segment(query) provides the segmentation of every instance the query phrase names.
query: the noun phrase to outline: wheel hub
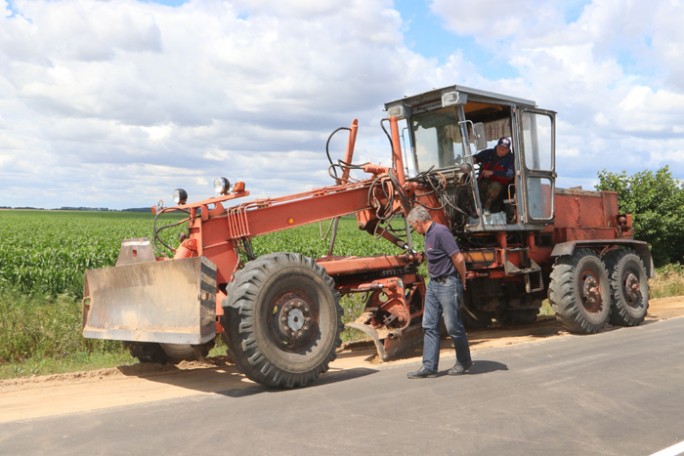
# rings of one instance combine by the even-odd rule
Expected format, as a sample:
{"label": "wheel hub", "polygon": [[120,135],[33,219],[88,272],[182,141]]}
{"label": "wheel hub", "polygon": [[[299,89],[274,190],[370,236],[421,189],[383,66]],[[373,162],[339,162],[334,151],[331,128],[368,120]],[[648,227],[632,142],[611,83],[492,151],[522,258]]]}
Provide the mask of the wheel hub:
{"label": "wheel hub", "polygon": [[625,279],[624,284],[625,296],[630,305],[634,304],[640,300],[640,282],[638,277],[634,274],[630,272]]}
{"label": "wheel hub", "polygon": [[307,340],[308,336],[312,331],[312,312],[311,305],[304,299],[300,296],[294,293],[285,293],[278,302],[274,308],[277,319],[279,331],[284,338],[280,340],[285,345],[291,346],[296,345]]}
{"label": "wheel hub", "polygon": [[588,274],[584,276],[582,283],[582,294],[584,307],[591,312],[598,312],[601,308],[602,301],[599,282],[595,276],[591,274]]}
{"label": "wheel hub", "polygon": [[288,313],[287,318],[287,326],[290,331],[299,331],[303,328],[304,324],[304,313],[298,308],[294,308]]}

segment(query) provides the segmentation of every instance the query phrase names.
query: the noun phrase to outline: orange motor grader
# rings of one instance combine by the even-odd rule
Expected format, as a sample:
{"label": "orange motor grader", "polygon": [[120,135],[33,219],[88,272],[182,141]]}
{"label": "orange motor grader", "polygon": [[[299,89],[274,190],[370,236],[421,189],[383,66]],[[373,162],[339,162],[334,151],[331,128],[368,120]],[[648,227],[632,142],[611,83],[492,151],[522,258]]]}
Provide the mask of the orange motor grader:
{"label": "orange motor grader", "polygon": [[[451,86],[387,103],[382,126],[390,141],[392,167],[352,164],[358,124],[350,125],[344,159],[330,165],[334,185],[288,196],[236,203],[249,194],[243,182],[231,186],[225,177],[215,180],[216,197],[190,204],[182,188],[174,192],[175,207],[159,208],[156,213],[183,212],[185,228],[171,258],[157,256],[150,239],[124,239],[115,267],[86,271],[84,299],[83,334],[87,338],[123,340],[140,361],[171,361],[206,355],[219,333],[226,341],[231,358],[247,377],[269,387],[300,387],[313,383],[335,357],[343,327],[340,295],[365,293],[366,309],[349,326],[365,332],[374,340],[379,356],[386,361],[420,341],[425,281],[417,271],[424,258],[413,244],[403,217],[417,204],[428,208],[434,220],[451,228],[466,258],[468,289],[461,305],[466,325],[483,329],[495,320],[502,324],[533,322],[547,295],[563,326],[576,333],[594,333],[609,323],[628,326],[642,323],[648,307],[648,278],[654,270],[647,244],[632,239],[631,216],[618,213],[616,193],[555,189],[555,112],[537,108],[532,101],[459,86]],[[388,255],[335,257],[332,242],[327,255],[312,259],[293,251],[254,256],[250,240],[257,236],[320,221],[332,220],[333,240],[339,217],[355,213],[359,228],[388,241]],[[492,146],[502,135],[512,138],[516,175],[502,197],[503,211],[491,214],[483,209],[477,185],[478,169],[473,157],[478,151]],[[162,230],[155,221],[155,244]],[[352,179],[352,172],[366,177]]]}

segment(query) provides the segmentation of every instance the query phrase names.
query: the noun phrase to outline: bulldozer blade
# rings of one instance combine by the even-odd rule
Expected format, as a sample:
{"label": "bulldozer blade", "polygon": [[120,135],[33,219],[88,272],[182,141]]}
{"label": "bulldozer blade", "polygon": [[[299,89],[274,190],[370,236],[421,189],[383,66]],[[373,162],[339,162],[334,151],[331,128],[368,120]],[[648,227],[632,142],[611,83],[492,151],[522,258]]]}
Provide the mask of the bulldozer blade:
{"label": "bulldozer blade", "polygon": [[361,331],[371,337],[374,343],[378,355],[382,361],[390,361],[398,358],[412,350],[422,343],[422,327],[420,322],[409,326],[403,329],[393,330],[382,328],[377,329],[360,321],[363,317],[348,323],[344,326]]}
{"label": "bulldozer blade", "polygon": [[85,338],[176,344],[203,344],[215,338],[216,305],[216,267],[211,261],[203,257],[184,259],[140,262],[107,268],[86,271],[86,278],[83,307],[83,334]]}

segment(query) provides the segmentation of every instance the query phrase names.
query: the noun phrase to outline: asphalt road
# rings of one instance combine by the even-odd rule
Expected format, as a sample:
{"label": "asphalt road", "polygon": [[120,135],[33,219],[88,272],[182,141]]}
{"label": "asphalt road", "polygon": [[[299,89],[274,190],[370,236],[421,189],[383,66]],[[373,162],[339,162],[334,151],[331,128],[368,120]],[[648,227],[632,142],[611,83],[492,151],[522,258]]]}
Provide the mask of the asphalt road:
{"label": "asphalt road", "polygon": [[[456,378],[443,375],[433,379],[407,380],[405,374],[419,366],[410,364],[374,369],[362,368],[326,373],[315,386],[300,390],[274,391],[255,385],[183,398],[84,413],[0,424],[0,455],[196,455],[207,454],[253,455],[473,455],[545,455],[554,454],[647,455],[684,441],[684,317],[588,336],[571,336],[515,346],[477,351],[472,374]],[[453,362],[453,357],[441,360],[443,373]]]}

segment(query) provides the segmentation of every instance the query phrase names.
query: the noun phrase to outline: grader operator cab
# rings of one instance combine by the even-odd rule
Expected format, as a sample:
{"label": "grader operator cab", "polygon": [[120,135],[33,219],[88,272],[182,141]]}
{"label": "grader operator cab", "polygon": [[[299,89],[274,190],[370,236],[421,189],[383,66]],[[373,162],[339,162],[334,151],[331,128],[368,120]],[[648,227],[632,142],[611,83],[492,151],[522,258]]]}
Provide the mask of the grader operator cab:
{"label": "grader operator cab", "polygon": [[[471,328],[534,321],[543,300],[548,296],[558,318],[570,332],[597,333],[608,323],[629,326],[642,323],[648,308],[648,278],[654,269],[647,245],[632,239],[631,216],[618,213],[616,193],[555,189],[555,112],[538,109],[532,101],[457,86],[452,86],[387,103],[388,118],[381,123],[390,140],[391,167],[352,164],[358,123],[351,124],[344,158],[330,164],[334,185],[288,196],[261,199],[228,206],[249,193],[241,181],[231,187],[225,178],[216,179],[217,196],[191,204],[179,188],[175,206],[157,209],[157,217],[168,212],[183,212],[186,228],[177,247],[164,244],[159,234],[168,226],[155,227],[154,243],[146,239],[124,240],[116,267],[85,271],[83,336],[124,341],[141,361],[172,361],[205,355],[219,333],[224,338],[233,361],[250,379],[270,387],[307,386],[326,370],[341,342],[342,318],[340,296],[359,292],[366,295],[364,312],[347,325],[371,336],[381,358],[387,361],[420,341],[425,282],[417,270],[423,259],[402,219],[414,205],[427,207],[434,220],[450,227],[466,258],[468,290],[462,303],[464,319]],[[334,256],[334,234],[328,252],[311,259],[293,251],[254,256],[251,241],[255,236],[330,219],[335,232],[338,217],[354,213],[360,229],[389,241],[386,256]],[[473,156],[503,137],[511,138],[515,176],[501,196],[503,210],[492,214],[484,209],[477,184],[479,171]],[[152,245],[167,245],[172,257],[161,256]],[[368,175],[361,179],[351,179],[352,171]]]}
{"label": "grader operator cab", "polygon": [[[554,212],[555,158],[554,148],[555,112],[538,109],[532,101],[498,95],[472,89],[439,90],[385,104],[389,114],[406,120],[410,124],[409,137],[413,162],[417,177],[433,175],[443,176],[446,182],[443,203],[455,231],[469,232],[518,231],[533,230],[552,221]],[[474,182],[480,177],[472,156],[483,149],[493,148],[501,137],[512,138],[516,176],[503,192],[505,213],[487,214],[482,205],[483,198]]]}
{"label": "grader operator cab", "polygon": [[[469,274],[468,289],[462,307],[465,324],[471,328],[486,328],[495,319],[501,324],[529,323],[535,320],[543,300],[548,296],[557,316],[568,330],[580,333],[592,333],[601,330],[607,321],[621,325],[635,325],[644,320],[648,305],[648,278],[654,270],[647,244],[632,239],[631,215],[618,213],[616,193],[558,189],[555,185],[555,112],[538,108],[533,101],[454,86],[386,103],[389,115],[404,119],[416,176],[408,180],[433,191],[434,199],[431,207],[435,219],[450,226],[465,255]],[[473,157],[477,152],[494,146],[500,137],[510,137],[514,159],[514,177],[503,193],[502,212],[490,213],[483,208],[477,182],[479,171]]]}

